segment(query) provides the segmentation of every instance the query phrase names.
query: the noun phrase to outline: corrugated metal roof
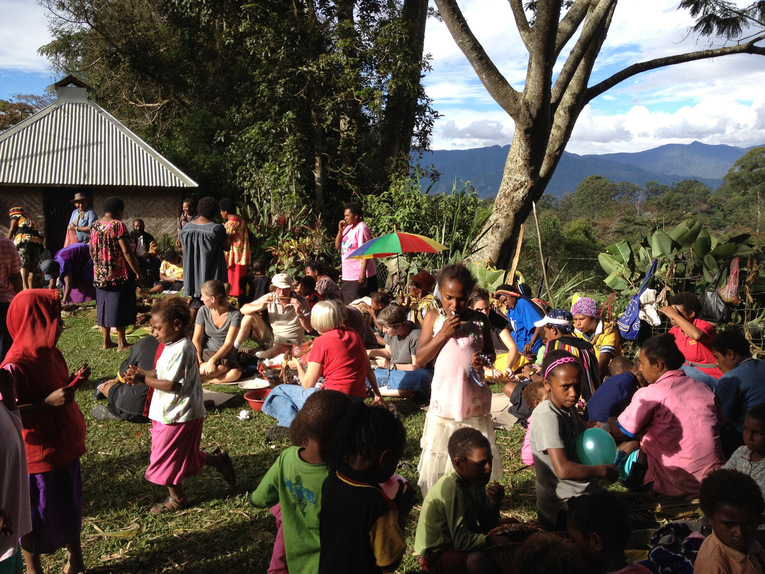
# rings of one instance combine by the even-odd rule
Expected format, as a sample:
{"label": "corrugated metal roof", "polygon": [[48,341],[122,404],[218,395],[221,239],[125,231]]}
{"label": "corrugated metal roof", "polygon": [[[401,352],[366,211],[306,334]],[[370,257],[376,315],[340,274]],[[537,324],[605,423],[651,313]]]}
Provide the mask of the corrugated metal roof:
{"label": "corrugated metal roof", "polygon": [[127,186],[198,187],[194,181],[158,153],[115,118],[94,102],[86,100],[86,89],[77,87],[59,88],[59,100],[0,135],[0,184],[75,186]]}

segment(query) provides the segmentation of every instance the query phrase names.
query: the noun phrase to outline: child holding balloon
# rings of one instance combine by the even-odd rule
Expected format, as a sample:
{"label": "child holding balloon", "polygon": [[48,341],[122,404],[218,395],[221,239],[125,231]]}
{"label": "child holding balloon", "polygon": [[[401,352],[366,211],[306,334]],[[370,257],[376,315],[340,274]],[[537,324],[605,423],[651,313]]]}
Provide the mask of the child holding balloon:
{"label": "child holding balloon", "polygon": [[567,500],[572,497],[601,489],[595,478],[604,478],[612,482],[618,478],[618,468],[612,464],[581,465],[577,453],[577,438],[585,429],[585,424],[575,408],[580,396],[582,387],[582,370],[579,362],[572,354],[561,349],[548,352],[542,364],[545,388],[549,396],[534,409],[534,423],[531,428],[530,439],[536,475],[537,506],[540,524],[547,529],[566,530]]}

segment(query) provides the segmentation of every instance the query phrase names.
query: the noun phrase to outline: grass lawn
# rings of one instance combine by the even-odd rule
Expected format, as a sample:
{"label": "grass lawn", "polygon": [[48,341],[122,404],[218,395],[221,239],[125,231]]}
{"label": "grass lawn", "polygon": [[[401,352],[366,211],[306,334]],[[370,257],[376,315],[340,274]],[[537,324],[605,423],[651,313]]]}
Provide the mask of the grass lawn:
{"label": "grass lawn", "polygon": [[[86,361],[92,368],[91,384],[77,391],[76,399],[86,419],[88,452],[81,460],[84,485],[84,512],[82,539],[86,565],[92,572],[218,572],[265,573],[269,562],[275,531],[274,519],[267,510],[254,508],[249,503],[249,495],[287,443],[267,444],[263,432],[276,422],[265,414],[252,412],[252,420],[239,420],[236,415],[244,408],[249,408],[239,387],[212,387],[212,390],[235,393],[236,397],[207,414],[201,445],[204,450],[228,449],[237,472],[237,486],[229,487],[218,473],[207,467],[200,475],[183,482],[192,505],[181,512],[156,516],[149,514],[149,507],[166,496],[166,489],[148,483],[143,477],[149,459],[150,445],[149,426],[119,421],[98,421],[90,415],[94,403],[93,392],[96,382],[113,376],[128,353],[101,349],[100,332],[95,328],[95,308],[90,304],[65,314],[66,330],[58,343],[72,372]],[[505,471],[503,482],[508,494],[503,506],[504,514],[527,520],[535,519],[534,470],[523,467],[520,458],[524,429],[516,428],[509,432],[496,431]],[[420,402],[400,399],[393,401],[405,417],[409,445],[397,472],[416,485],[420,438],[424,420]],[[409,551],[398,572],[419,571],[418,557],[413,556],[414,529],[420,508],[421,498],[413,509],[407,534]],[[66,554],[61,550],[43,560],[47,572],[61,571]]]}

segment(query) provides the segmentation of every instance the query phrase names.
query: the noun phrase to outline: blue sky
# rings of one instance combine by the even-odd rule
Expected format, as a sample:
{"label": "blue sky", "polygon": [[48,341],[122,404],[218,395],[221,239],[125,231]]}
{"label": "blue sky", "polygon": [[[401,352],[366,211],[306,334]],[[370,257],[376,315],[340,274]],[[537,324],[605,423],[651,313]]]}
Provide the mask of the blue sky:
{"label": "blue sky", "polygon": [[[765,57],[735,56],[667,68],[632,78],[593,101],[581,115],[567,150],[576,153],[636,152],[668,143],[689,143],[695,140],[710,144],[723,144],[746,147],[765,143]],[[505,112],[490,98],[442,23],[430,18],[426,34],[426,52],[431,54],[433,70],[425,79],[425,87],[441,117],[436,123],[432,140],[433,149],[461,149],[510,144],[514,125]],[[612,26],[593,76],[595,82],[628,65],[652,58],[711,47],[708,39],[699,39],[689,32],[692,21],[686,12],[675,9],[679,0],[622,0],[617,7]],[[35,52],[50,39],[44,9],[32,0],[1,0],[5,13],[15,17],[0,19],[0,98],[5,100],[18,93],[41,94],[55,79],[49,63]],[[514,29],[508,0],[459,0],[467,21],[504,76],[517,89],[521,89],[525,75],[526,53]]]}

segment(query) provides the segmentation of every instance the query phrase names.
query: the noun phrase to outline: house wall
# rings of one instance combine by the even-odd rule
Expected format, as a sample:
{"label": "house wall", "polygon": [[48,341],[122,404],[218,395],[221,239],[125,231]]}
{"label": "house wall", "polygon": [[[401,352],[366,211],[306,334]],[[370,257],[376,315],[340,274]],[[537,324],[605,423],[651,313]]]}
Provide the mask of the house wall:
{"label": "house wall", "polygon": [[[76,191],[84,191],[80,188],[51,188],[11,186],[0,186],[0,233],[7,237],[10,220],[7,214],[10,207],[21,206],[36,221],[41,232],[45,235],[46,246],[54,253],[63,246],[66,226],[74,206],[70,202]],[[123,188],[84,190],[93,197],[93,208],[99,216],[103,215],[103,203],[106,198],[115,195],[122,198],[125,203],[124,223],[131,229],[133,218],[144,219],[146,230],[159,240],[163,232],[175,237],[182,201],[186,194],[191,190],[180,188]]]}

